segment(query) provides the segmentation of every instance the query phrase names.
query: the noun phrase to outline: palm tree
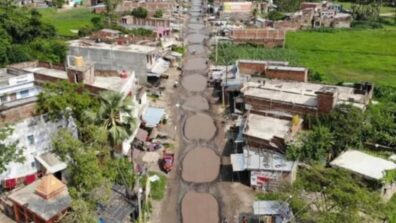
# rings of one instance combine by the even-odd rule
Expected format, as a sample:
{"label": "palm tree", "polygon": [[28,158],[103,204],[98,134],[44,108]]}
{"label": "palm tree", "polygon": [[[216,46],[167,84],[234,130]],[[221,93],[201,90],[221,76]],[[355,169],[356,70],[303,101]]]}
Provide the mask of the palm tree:
{"label": "palm tree", "polygon": [[133,110],[133,106],[129,97],[125,98],[119,93],[111,91],[107,91],[101,93],[99,98],[100,106],[97,112],[89,111],[86,115],[87,118],[92,121],[96,124],[104,128],[107,132],[107,137],[110,145],[114,150],[114,147],[120,144],[132,134],[135,128],[135,119],[132,114]]}

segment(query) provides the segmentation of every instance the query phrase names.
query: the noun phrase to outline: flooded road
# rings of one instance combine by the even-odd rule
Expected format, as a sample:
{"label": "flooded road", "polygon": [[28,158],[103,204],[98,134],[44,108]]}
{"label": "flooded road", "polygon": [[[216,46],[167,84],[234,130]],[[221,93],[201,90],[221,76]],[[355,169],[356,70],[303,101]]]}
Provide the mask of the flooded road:
{"label": "flooded road", "polygon": [[179,147],[176,156],[176,166],[173,178],[168,185],[167,196],[163,210],[163,218],[159,221],[163,223],[219,223],[222,216],[222,194],[219,184],[219,177],[221,165],[221,155],[222,147],[218,146],[219,137],[224,139],[224,135],[219,135],[219,129],[222,129],[213,106],[216,100],[211,97],[213,89],[208,87],[208,48],[207,44],[209,36],[201,13],[202,7],[202,0],[192,0],[192,6],[189,13],[190,16],[185,24],[184,41],[187,50],[182,63],[182,75],[180,81],[182,87],[175,89],[175,99],[182,106],[177,106],[176,113],[177,120],[175,120],[180,138]]}

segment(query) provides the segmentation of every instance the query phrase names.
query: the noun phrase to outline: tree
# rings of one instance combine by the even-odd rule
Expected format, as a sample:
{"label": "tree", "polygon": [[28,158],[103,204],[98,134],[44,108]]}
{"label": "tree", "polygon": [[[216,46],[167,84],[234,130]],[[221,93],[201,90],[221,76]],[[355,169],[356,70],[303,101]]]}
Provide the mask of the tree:
{"label": "tree", "polygon": [[284,16],[281,12],[277,11],[270,11],[268,14],[267,18],[273,21],[276,21],[281,20],[285,17]]}
{"label": "tree", "polygon": [[[299,176],[295,184],[301,189],[303,189],[307,192],[313,192],[317,194],[312,202],[311,206],[313,210],[311,210],[314,222],[371,222],[366,218],[379,217],[383,218],[382,208],[384,204],[382,202],[377,192],[372,192],[367,188],[363,184],[360,180],[355,178],[349,173],[340,169],[320,167],[321,166],[314,166],[310,169],[303,169],[299,171]],[[363,212],[366,216],[362,215]]]}
{"label": "tree", "polygon": [[57,8],[62,8],[65,3],[65,0],[55,0],[55,4]]}
{"label": "tree", "polygon": [[291,144],[287,150],[287,157],[294,160],[298,160],[310,163],[315,162],[321,162],[327,161],[328,155],[331,151],[334,144],[334,137],[330,130],[326,127],[322,126],[316,126],[312,129],[299,135],[297,142]]}
{"label": "tree", "polygon": [[12,135],[13,131],[12,127],[7,126],[5,127],[0,128],[0,173],[2,173],[7,170],[7,165],[12,162],[22,163],[26,160],[23,154],[23,150],[18,148],[17,146],[17,142],[10,142],[12,143],[6,142],[7,138]]}
{"label": "tree", "polygon": [[395,120],[396,103],[388,102],[383,101],[376,105],[370,105],[365,114],[365,123],[366,123],[364,131],[364,138],[366,142],[372,143],[379,144],[390,147],[396,147],[396,118]]}
{"label": "tree", "polygon": [[357,149],[361,148],[362,144],[364,116],[362,110],[352,105],[341,104],[336,106],[334,110],[329,113],[329,114],[321,116],[320,121],[320,125],[327,126],[330,130],[334,136],[335,140],[331,155],[336,156],[341,152],[348,148],[353,148]]}
{"label": "tree", "polygon": [[96,99],[89,95],[88,91],[84,90],[82,85],[77,84],[73,84],[66,81],[60,81],[55,83],[48,83],[44,85],[43,90],[38,96],[37,105],[37,111],[41,113],[46,113],[53,120],[60,119],[65,116],[67,118],[71,116],[77,121],[77,124],[81,124],[85,122],[82,115],[87,109],[91,109],[96,110],[98,103]]}
{"label": "tree", "polygon": [[156,18],[162,18],[163,16],[163,11],[160,9],[159,9],[155,11],[154,16]]}
{"label": "tree", "polygon": [[146,9],[142,7],[136,7],[138,8],[134,8],[131,13],[134,16],[138,18],[146,18],[148,14],[148,13],[147,9]]}
{"label": "tree", "polygon": [[111,91],[101,93],[99,98],[100,104],[99,108],[97,112],[91,111],[85,113],[87,118],[95,124],[102,127],[107,131],[108,137],[107,137],[110,144],[113,148],[121,143],[131,135],[134,130],[135,126],[135,120],[132,116],[133,106],[129,97],[125,98],[119,93]]}

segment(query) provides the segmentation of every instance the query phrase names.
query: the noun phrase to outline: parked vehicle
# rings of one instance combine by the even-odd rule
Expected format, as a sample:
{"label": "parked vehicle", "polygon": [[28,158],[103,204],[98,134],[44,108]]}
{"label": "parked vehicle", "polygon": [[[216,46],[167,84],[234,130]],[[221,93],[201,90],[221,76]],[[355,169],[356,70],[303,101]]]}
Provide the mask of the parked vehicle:
{"label": "parked vehicle", "polygon": [[166,152],[166,150],[164,150],[162,159],[161,160],[161,167],[162,169],[165,173],[169,173],[172,169],[174,164],[174,154],[172,153]]}

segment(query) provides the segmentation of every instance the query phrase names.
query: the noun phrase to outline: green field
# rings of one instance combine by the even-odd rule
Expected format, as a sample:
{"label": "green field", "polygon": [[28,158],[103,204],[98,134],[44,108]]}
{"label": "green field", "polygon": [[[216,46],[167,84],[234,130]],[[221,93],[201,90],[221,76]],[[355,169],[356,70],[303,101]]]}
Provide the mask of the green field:
{"label": "green field", "polygon": [[308,67],[313,70],[324,74],[325,80],[330,82],[347,81],[371,81],[382,84],[396,86],[396,29],[387,28],[383,29],[365,29],[339,30],[335,32],[291,32],[287,33],[286,49],[296,51],[298,63]]}
{"label": "green field", "polygon": [[90,20],[94,17],[99,15],[94,14],[87,8],[78,8],[66,9],[58,10],[54,8],[47,8],[45,9],[40,9],[39,11],[42,15],[43,21],[53,25],[62,36],[72,37],[77,35],[77,30],[82,27],[91,24]]}
{"label": "green field", "polygon": [[[396,13],[395,12],[395,8],[390,7],[386,6],[381,6],[380,10],[380,14]],[[351,9],[351,7],[352,3],[350,2],[339,2],[343,7],[343,9]]]}

